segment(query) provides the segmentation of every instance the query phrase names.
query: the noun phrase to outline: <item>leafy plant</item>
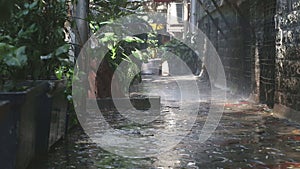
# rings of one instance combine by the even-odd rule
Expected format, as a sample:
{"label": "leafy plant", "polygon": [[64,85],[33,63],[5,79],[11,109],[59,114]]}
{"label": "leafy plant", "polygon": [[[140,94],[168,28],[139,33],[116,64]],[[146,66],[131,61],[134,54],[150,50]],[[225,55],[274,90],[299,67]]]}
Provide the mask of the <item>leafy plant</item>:
{"label": "leafy plant", "polygon": [[[68,65],[69,60],[68,55],[69,46],[65,41],[64,24],[67,19],[67,1],[63,0],[52,0],[48,1],[38,0],[31,0],[27,1],[15,0],[11,12],[11,16],[6,20],[1,23],[0,28],[0,59],[1,69],[6,69],[0,73],[4,79],[15,80],[38,79],[47,79],[51,78],[55,75],[54,72],[60,65]],[[3,85],[3,81],[0,85]]]}
{"label": "leafy plant", "polygon": [[90,14],[88,18],[89,23],[90,27],[93,32],[97,32],[101,27],[109,23],[112,23],[117,19],[123,16],[124,16],[138,12],[142,5],[141,3],[135,4],[132,3],[127,0],[93,0],[89,3],[91,3],[90,8]]}
{"label": "leafy plant", "polygon": [[[141,79],[139,72],[139,66],[141,66],[142,61],[147,59],[147,53],[140,50],[138,49],[142,47],[140,46],[145,43],[145,40],[140,39],[139,37],[131,36],[126,36],[120,39],[118,37],[115,33],[111,32],[110,33],[106,33],[98,40],[101,44],[106,46],[109,50],[110,51],[103,56],[99,55],[97,55],[97,56],[104,59],[104,63],[108,63],[111,72],[119,71],[118,74],[118,79],[122,82],[126,84],[130,83],[131,78],[132,79],[137,79],[139,82]],[[124,67],[125,66],[127,71],[121,71],[116,68],[122,63]],[[128,92],[126,88],[122,88],[124,92]],[[109,75],[107,74],[103,74],[103,76]]]}
{"label": "leafy plant", "polygon": [[[6,43],[0,43],[0,70],[1,74],[0,83],[0,90],[5,91],[11,90],[15,87],[14,83],[17,83],[18,75],[19,77],[22,73],[22,69],[27,63],[27,57],[25,53],[26,46],[17,47],[10,45]],[[7,80],[9,75],[15,75],[10,77],[14,81],[12,82]]]}
{"label": "leafy plant", "polygon": [[10,17],[12,8],[14,3],[14,0],[0,0],[0,9],[1,13],[0,18],[0,22],[6,20]]}
{"label": "leafy plant", "polygon": [[[99,43],[105,46],[109,49],[109,52],[102,56],[107,62],[112,72],[114,72],[121,62],[125,61],[127,67],[126,72],[117,72],[120,76],[118,77],[121,82],[128,83],[128,80],[133,79],[140,81],[141,79],[139,72],[139,67],[143,61],[147,60],[148,56],[147,52],[145,50],[150,42],[147,40],[148,34],[143,34],[131,36],[125,36],[131,34],[129,29],[124,25],[122,23],[118,23],[117,19],[124,16],[138,12],[142,4],[133,4],[126,0],[93,0],[91,3],[92,8],[90,8],[90,15],[88,19],[91,30],[95,33],[99,31],[102,27],[108,24],[115,25],[116,27],[112,26],[112,32],[108,32],[104,33],[99,36]],[[136,24],[137,23],[145,23],[140,25],[136,25],[136,29],[142,29],[146,26],[150,27],[146,22],[138,17],[129,17],[128,23]],[[114,73],[106,74],[108,73],[101,73],[97,76],[110,76]],[[127,88],[123,88],[123,92],[127,92]],[[112,79],[112,77],[109,77],[105,79]]]}

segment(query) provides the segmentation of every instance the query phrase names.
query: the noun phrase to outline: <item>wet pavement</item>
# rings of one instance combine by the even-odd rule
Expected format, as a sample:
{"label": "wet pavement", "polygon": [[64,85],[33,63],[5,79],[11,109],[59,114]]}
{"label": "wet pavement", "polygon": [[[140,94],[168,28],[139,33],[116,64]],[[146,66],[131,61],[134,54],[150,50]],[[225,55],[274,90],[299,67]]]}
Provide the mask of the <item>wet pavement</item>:
{"label": "wet pavement", "polygon": [[[300,125],[287,120],[274,117],[272,111],[264,105],[257,105],[246,100],[230,98],[225,104],[223,116],[216,130],[206,142],[202,143],[198,139],[212,104],[219,104],[224,101],[216,101],[216,98],[211,96],[209,83],[198,81],[199,90],[201,94],[201,99],[193,101],[179,102],[182,96],[178,93],[179,87],[173,77],[159,77],[149,76],[144,78],[144,83],[136,87],[136,92],[143,92],[155,94],[160,91],[162,98],[161,117],[148,124],[137,125],[125,119],[119,114],[115,113],[114,110],[105,112],[106,118],[110,125],[128,135],[135,137],[149,138],[160,134],[159,132],[167,130],[168,135],[174,131],[179,132],[187,131],[187,134],[177,145],[166,152],[162,153],[155,157],[139,158],[127,158],[115,155],[100,148],[83,132],[82,128],[78,127],[72,130],[66,139],[56,145],[46,157],[42,157],[31,165],[30,169],[59,169],[76,168],[83,169],[106,168],[198,168],[242,168],[282,169],[295,168],[300,168]],[[196,117],[191,124],[186,116],[182,116],[182,111],[190,111],[196,113]],[[177,77],[184,81],[189,81],[184,77]],[[184,128],[183,125],[191,125],[191,128]],[[187,107],[181,107],[182,103],[188,105]],[[184,91],[187,93],[194,91]]]}

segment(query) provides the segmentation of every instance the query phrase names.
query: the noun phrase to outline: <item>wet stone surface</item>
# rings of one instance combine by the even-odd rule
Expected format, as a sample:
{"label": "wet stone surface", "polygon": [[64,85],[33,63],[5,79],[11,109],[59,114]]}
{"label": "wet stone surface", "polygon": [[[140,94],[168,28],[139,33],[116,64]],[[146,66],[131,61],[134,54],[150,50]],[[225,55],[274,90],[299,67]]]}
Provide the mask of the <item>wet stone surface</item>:
{"label": "wet stone surface", "polygon": [[152,137],[158,134],[157,131],[165,129],[170,129],[180,131],[187,128],[183,128],[179,124],[184,125],[189,121],[184,121],[186,117],[179,116],[181,111],[196,111],[197,115],[196,119],[188,133],[177,145],[168,151],[155,157],[143,158],[127,158],[115,155],[100,148],[85,134],[82,128],[78,127],[72,130],[67,138],[53,147],[48,156],[42,158],[32,164],[30,169],[59,169],[76,168],[83,169],[106,168],[231,168],[269,168],[273,169],[292,168],[300,168],[300,125],[284,119],[280,119],[273,116],[272,111],[263,105],[256,105],[244,100],[237,101],[233,99],[226,102],[222,118],[216,130],[208,140],[203,143],[199,143],[199,136],[206,119],[210,105],[216,103],[210,103],[211,97],[209,93],[209,86],[204,82],[199,82],[202,100],[198,109],[194,109],[199,102],[187,102],[190,108],[181,110],[178,101],[178,86],[171,80],[167,77],[163,78],[150,78],[148,82],[138,87],[138,91],[144,91],[148,90],[147,85],[152,82],[151,89],[156,88],[158,92],[163,88],[169,96],[162,100],[161,117],[148,124],[142,124],[138,125],[111,111],[105,112],[106,119],[113,128],[123,132],[123,134],[135,137]]}

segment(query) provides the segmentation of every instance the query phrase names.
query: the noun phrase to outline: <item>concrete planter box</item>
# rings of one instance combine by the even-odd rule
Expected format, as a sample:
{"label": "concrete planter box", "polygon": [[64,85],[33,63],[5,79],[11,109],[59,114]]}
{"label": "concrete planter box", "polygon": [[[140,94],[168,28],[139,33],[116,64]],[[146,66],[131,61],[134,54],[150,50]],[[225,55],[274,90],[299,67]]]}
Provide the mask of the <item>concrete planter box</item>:
{"label": "concrete planter box", "polygon": [[53,87],[53,89],[49,92],[51,111],[50,123],[49,144],[49,148],[62,138],[65,136],[67,121],[68,101],[66,97],[64,92],[66,88],[66,82],[62,80],[56,80],[50,82]]}
{"label": "concrete planter box", "polygon": [[[35,86],[33,87],[29,87],[27,90],[18,92],[0,92],[0,100],[6,100],[10,101],[11,105],[9,112],[13,114],[10,126],[17,126],[10,132],[14,133],[18,133],[16,135],[17,145],[16,143],[17,148],[11,147],[11,150],[6,150],[10,152],[9,154],[16,154],[16,156],[11,158],[16,158],[10,160],[15,161],[14,168],[25,169],[34,158],[44,152],[47,152],[48,148],[48,141],[50,121],[50,109],[49,104],[49,99],[47,96],[47,92],[49,89],[49,84],[46,82],[38,82],[33,84],[23,84],[26,86]],[[1,156],[5,152],[0,152]],[[2,167],[2,161],[1,164]]]}
{"label": "concrete planter box", "polygon": [[18,144],[17,135],[17,130],[16,132],[17,125],[16,114],[12,111],[11,110],[11,103],[8,101],[2,101],[0,99],[0,149],[0,160],[1,168],[10,169],[15,169],[17,150],[17,142]]}

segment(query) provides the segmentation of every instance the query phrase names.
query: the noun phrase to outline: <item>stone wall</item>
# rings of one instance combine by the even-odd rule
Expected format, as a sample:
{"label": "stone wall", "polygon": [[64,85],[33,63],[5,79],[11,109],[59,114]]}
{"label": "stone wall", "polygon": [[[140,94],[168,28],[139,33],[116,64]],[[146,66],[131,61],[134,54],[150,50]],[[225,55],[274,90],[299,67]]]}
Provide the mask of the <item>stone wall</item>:
{"label": "stone wall", "polygon": [[271,107],[275,106],[274,105],[275,79],[275,29],[274,16],[276,12],[276,0],[266,0],[262,1],[256,0],[249,1],[244,2],[241,6],[241,11],[243,11],[245,16],[244,17],[245,22],[249,22],[250,29],[245,26],[244,27],[245,32],[247,32],[253,36],[249,40],[248,38],[249,42],[244,43],[246,50],[251,50],[246,52],[246,57],[252,61],[248,63],[252,65],[252,73],[251,71],[252,79],[252,92],[255,96],[255,100],[269,105]]}
{"label": "stone wall", "polygon": [[[229,57],[234,55],[233,54],[234,50],[228,46],[235,46],[231,44],[233,44],[235,40],[234,37],[228,27],[226,27],[225,22],[223,22],[219,16],[219,14],[214,10],[211,11],[211,16],[212,16],[214,20],[211,19],[208,15],[204,15],[198,22],[199,23],[199,27],[206,35],[210,40],[216,49],[220,56],[223,63],[226,75],[227,75],[228,81],[232,81],[235,77],[234,76],[234,71],[230,70],[237,68],[235,67],[231,67],[230,64],[234,64],[235,61],[238,61],[238,59],[235,60],[234,57]],[[227,22],[231,24],[231,25],[235,25],[236,20],[234,18],[234,14],[223,6],[222,10],[225,15],[226,12],[226,16]],[[218,30],[216,25],[218,25],[222,30],[222,32]],[[208,8],[207,6],[208,9],[214,8],[212,7]]]}
{"label": "stone wall", "polygon": [[[261,53],[263,41],[263,5],[257,1],[245,1],[239,4],[240,12],[231,4],[224,3],[220,4],[219,11],[214,7],[204,7],[209,9],[210,13],[214,20],[214,21],[202,10],[198,16],[200,16],[198,24],[200,29],[205,33],[215,46],[223,63],[227,79],[228,86],[233,92],[237,92],[248,95],[252,91],[258,92],[259,83],[255,81],[260,78],[255,76],[255,69],[259,69],[259,65],[255,65],[255,55],[259,55]],[[217,25],[221,29],[217,30]],[[253,25],[260,25],[258,26],[251,26]]]}
{"label": "stone wall", "polygon": [[[224,66],[227,77],[228,86],[237,93],[252,94],[255,100],[261,103],[265,103],[271,107],[275,106],[275,111],[280,112],[285,115],[292,114],[289,112],[298,112],[300,109],[300,0],[245,0],[238,3],[224,3],[220,5],[218,10],[209,3],[212,7],[205,7],[209,12],[213,19],[201,8],[198,15],[199,22],[198,23],[199,27],[209,38],[215,46],[220,56]],[[217,27],[221,28],[218,31]],[[292,113],[293,117],[296,114]]]}
{"label": "stone wall", "polygon": [[300,1],[296,0],[277,0],[277,15],[275,15],[277,36],[276,37],[276,82],[275,103],[279,105],[276,106],[281,106],[298,111],[300,111]]}

